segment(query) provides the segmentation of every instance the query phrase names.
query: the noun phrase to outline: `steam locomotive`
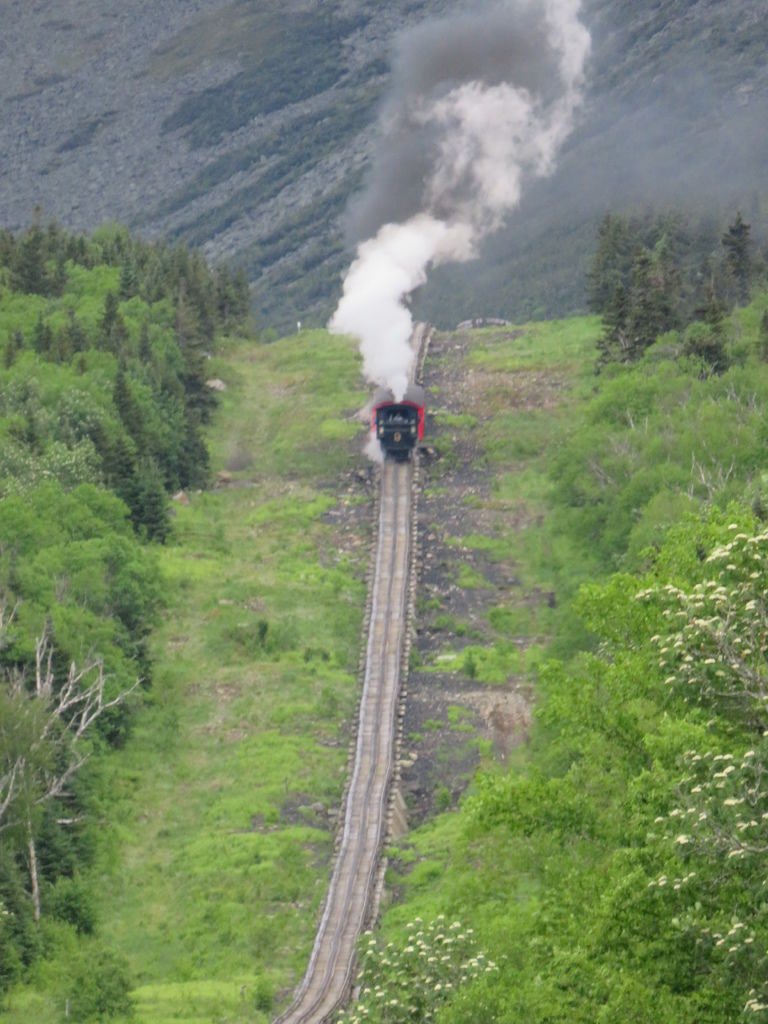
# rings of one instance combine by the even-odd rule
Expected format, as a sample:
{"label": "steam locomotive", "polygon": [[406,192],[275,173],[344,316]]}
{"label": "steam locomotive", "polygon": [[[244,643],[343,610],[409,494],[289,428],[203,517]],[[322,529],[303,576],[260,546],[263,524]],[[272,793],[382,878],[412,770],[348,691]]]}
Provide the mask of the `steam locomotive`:
{"label": "steam locomotive", "polygon": [[374,396],[372,411],[372,436],[378,440],[385,455],[399,461],[406,461],[417,444],[424,437],[425,407],[425,396],[423,388],[417,385],[410,385],[400,401],[395,400],[392,391],[385,389],[379,389]]}

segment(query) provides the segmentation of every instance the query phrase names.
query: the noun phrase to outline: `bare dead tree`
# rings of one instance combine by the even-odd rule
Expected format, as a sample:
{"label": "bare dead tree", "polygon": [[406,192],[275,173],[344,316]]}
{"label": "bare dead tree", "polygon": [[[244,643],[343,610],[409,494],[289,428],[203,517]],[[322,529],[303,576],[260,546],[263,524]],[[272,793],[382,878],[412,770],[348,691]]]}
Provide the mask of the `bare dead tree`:
{"label": "bare dead tree", "polygon": [[[20,826],[25,830],[31,892],[35,919],[40,919],[40,880],[33,817],[35,809],[67,794],[69,785],[90,756],[85,740],[95,723],[109,710],[123,703],[138,686],[139,680],[109,700],[106,693],[107,678],[102,658],[93,655],[81,668],[72,662],[65,680],[56,680],[53,668],[54,649],[49,632],[46,628],[36,640],[34,662],[28,670],[7,673],[3,682],[8,698],[25,735],[25,749],[18,750],[19,739],[0,729],[0,831]],[[0,607],[0,639],[13,620],[13,614]],[[59,823],[72,824],[78,818],[61,818]],[[45,756],[52,749],[57,756]]]}

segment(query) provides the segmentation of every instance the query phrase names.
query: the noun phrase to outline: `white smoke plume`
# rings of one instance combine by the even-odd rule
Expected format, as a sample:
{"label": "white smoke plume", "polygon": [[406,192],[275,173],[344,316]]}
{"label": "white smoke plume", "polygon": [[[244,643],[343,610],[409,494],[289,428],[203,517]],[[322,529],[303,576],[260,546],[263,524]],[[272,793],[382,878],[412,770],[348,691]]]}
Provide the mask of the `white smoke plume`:
{"label": "white smoke plume", "polygon": [[360,340],[366,378],[403,397],[413,357],[408,343],[413,325],[407,297],[425,281],[430,266],[473,258],[483,237],[500,227],[506,215],[519,203],[526,181],[552,173],[558,149],[569,134],[580,99],[590,36],[579,20],[580,0],[507,0],[472,14],[430,22],[402,37],[393,70],[394,90],[383,116],[382,140],[367,191],[358,207],[358,220],[374,230],[360,246],[344,281],[343,294],[329,326],[333,332],[351,334]]}

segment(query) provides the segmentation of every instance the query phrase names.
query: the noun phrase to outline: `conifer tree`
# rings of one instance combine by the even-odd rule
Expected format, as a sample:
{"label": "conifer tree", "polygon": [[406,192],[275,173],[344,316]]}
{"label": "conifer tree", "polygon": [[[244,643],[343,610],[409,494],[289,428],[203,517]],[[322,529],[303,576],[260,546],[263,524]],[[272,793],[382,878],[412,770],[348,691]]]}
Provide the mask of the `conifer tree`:
{"label": "conifer tree", "polygon": [[179,456],[178,473],[180,485],[185,488],[193,487],[202,488],[208,484],[209,480],[210,465],[208,451],[200,432],[199,427],[188,413],[186,419],[184,437]]}
{"label": "conifer tree", "polygon": [[128,337],[127,329],[119,311],[119,301],[117,295],[112,292],[108,292],[105,298],[104,309],[100,324],[101,337],[106,348],[120,357],[124,352]]}
{"label": "conifer tree", "polygon": [[617,283],[611,299],[604,308],[602,320],[603,324],[603,333],[597,344],[599,355],[598,364],[602,365],[616,361],[623,362],[629,358],[629,339],[627,333],[629,306],[627,290],[622,283]]}
{"label": "conifer tree", "polygon": [[137,467],[135,447],[125,434],[121,433],[111,444],[102,436],[94,437],[94,442],[102,458],[102,469],[106,483],[125,503],[132,512],[137,505]]}
{"label": "conifer tree", "polygon": [[734,220],[728,227],[720,240],[725,252],[726,267],[734,283],[736,300],[740,302],[748,302],[752,267],[750,227],[743,219],[741,212],[738,212]]}
{"label": "conifer tree", "polygon": [[119,288],[120,300],[127,300],[138,294],[139,290],[139,282],[138,275],[135,264],[132,259],[128,258],[122,267],[121,272]]}
{"label": "conifer tree", "polygon": [[627,286],[632,260],[633,241],[629,225],[624,218],[609,213],[603,218],[598,231],[598,240],[596,250],[588,276],[588,305],[591,311],[602,314],[614,303],[620,286]]}
{"label": "conifer tree", "polygon": [[119,364],[113,390],[113,400],[119,416],[127,432],[135,443],[139,452],[143,451],[145,434],[141,413],[131,391],[124,366]]}
{"label": "conifer tree", "polygon": [[37,220],[17,246],[13,266],[13,285],[19,290],[26,293],[43,295],[47,294],[48,282],[45,262],[44,241],[44,235]]}
{"label": "conifer tree", "polygon": [[137,469],[135,499],[131,512],[132,521],[139,531],[145,533],[148,539],[164,544],[170,532],[169,507],[162,474],[154,459],[148,458],[140,460]]}
{"label": "conifer tree", "polygon": [[23,350],[24,342],[22,331],[17,329],[13,333],[8,339],[4,351],[4,365],[6,369],[10,368],[14,363],[19,353]]}
{"label": "conifer tree", "polygon": [[192,415],[200,422],[207,422],[214,403],[213,395],[206,385],[206,376],[207,346],[196,311],[187,299],[186,288],[182,281],[176,301],[176,338],[185,362],[185,370],[183,378],[187,407]]}
{"label": "conifer tree", "polygon": [[70,308],[68,311],[68,321],[66,331],[69,341],[72,353],[79,353],[86,350],[89,346],[88,338],[83,326],[76,316],[74,309]]}
{"label": "conifer tree", "polygon": [[636,255],[633,265],[626,330],[628,340],[627,347],[627,357],[631,362],[639,359],[647,348],[652,345],[659,335],[673,326],[672,314],[663,276],[658,270],[657,264],[652,255],[646,248],[641,248]]}
{"label": "conifer tree", "polygon": [[33,335],[32,342],[34,351],[45,358],[49,357],[53,349],[53,334],[50,327],[40,314],[36,323]]}
{"label": "conifer tree", "polygon": [[139,360],[146,368],[152,365],[152,350],[149,332],[149,327],[146,320],[141,326],[139,342]]}

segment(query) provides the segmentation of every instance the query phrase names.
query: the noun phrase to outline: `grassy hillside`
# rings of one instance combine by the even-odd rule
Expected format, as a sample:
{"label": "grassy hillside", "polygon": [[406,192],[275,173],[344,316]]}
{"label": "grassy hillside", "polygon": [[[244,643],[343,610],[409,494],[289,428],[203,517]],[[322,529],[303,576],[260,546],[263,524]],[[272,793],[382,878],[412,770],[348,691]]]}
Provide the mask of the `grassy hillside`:
{"label": "grassy hillside", "polygon": [[[124,750],[100,765],[95,787],[104,830],[89,881],[97,895],[99,931],[128,966],[139,1021],[268,1020],[275,998],[296,982],[308,955],[331,856],[334,820],[344,782],[351,723],[356,701],[356,674],[369,547],[368,491],[355,474],[357,422],[351,418],[361,402],[356,355],[349,344],[322,334],[307,333],[266,348],[235,342],[210,367],[228,384],[210,437],[215,466],[227,483],[175,506],[172,535],[157,556],[169,605],[151,644],[156,679],[146,707]],[[74,952],[71,944],[38,969],[33,987],[12,992],[2,1021],[58,1021]],[[89,957],[87,941],[77,955]]]}

